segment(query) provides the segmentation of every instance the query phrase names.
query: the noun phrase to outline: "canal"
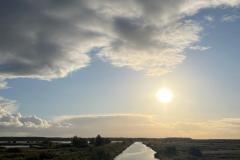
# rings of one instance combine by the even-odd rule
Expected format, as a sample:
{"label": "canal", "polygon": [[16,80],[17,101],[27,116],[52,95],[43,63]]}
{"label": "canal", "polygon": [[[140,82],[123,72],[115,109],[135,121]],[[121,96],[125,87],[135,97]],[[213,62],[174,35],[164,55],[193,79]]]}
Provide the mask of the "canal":
{"label": "canal", "polygon": [[154,157],[155,151],[153,151],[153,150],[142,143],[140,142],[135,142],[114,159],[115,160],[159,160],[155,158]]}

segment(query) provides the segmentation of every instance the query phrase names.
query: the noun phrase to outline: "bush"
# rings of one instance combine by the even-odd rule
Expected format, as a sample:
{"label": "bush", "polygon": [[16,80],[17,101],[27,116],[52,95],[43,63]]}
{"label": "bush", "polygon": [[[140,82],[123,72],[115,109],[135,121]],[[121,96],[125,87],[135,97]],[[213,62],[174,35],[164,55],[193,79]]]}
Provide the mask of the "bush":
{"label": "bush", "polygon": [[19,153],[23,151],[19,148],[9,148],[5,150],[7,151],[5,152],[12,153]]}
{"label": "bush", "polygon": [[95,145],[98,146],[99,146],[110,143],[111,141],[108,139],[107,138],[103,138],[99,135],[98,134],[95,140]]}
{"label": "bush", "polygon": [[54,155],[52,153],[48,152],[42,152],[39,154],[39,158],[42,159],[50,159],[54,158]]}
{"label": "bush", "polygon": [[52,142],[48,140],[46,140],[42,142],[42,145],[48,148],[53,148],[57,146]]}
{"label": "bush", "polygon": [[39,155],[35,154],[33,155],[28,156],[30,155],[28,155],[25,159],[26,160],[40,160],[40,159]]}
{"label": "bush", "polygon": [[165,155],[169,156],[173,156],[177,155],[177,151],[175,146],[169,146],[165,148],[164,153]]}
{"label": "bush", "polygon": [[158,158],[161,157],[161,152],[159,151],[154,154],[154,158]]}
{"label": "bush", "polygon": [[84,147],[88,146],[88,141],[87,140],[82,138],[77,138],[79,137],[75,136],[72,138],[72,145],[76,147]]}
{"label": "bush", "polygon": [[196,157],[202,157],[202,153],[200,149],[193,147],[192,146],[189,150],[189,154]]}
{"label": "bush", "polygon": [[111,160],[111,156],[107,153],[102,150],[98,150],[94,152],[91,154],[91,160]]}
{"label": "bush", "polygon": [[54,158],[54,155],[52,153],[48,152],[40,152],[39,154],[35,153],[36,154],[29,155],[24,159],[26,160],[49,160]]}
{"label": "bush", "polygon": [[95,141],[95,145],[98,146],[99,146],[103,144],[103,138],[99,135],[98,134]]}

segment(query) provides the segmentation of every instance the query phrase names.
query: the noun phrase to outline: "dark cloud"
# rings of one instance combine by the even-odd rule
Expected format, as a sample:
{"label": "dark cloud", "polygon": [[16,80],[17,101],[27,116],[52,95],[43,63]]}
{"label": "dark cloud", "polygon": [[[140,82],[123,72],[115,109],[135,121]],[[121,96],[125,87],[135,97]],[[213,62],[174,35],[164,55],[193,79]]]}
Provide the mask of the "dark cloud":
{"label": "dark cloud", "polygon": [[[90,41],[95,40],[101,35],[77,26],[77,23],[80,23],[79,19],[75,19],[75,16],[82,19],[87,19],[92,16],[90,15],[86,17],[89,11],[84,8],[81,8],[82,4],[81,1],[62,1],[56,1],[46,0],[40,1],[22,0],[24,1],[17,0],[9,1],[5,0],[1,1],[0,16],[1,21],[0,30],[1,39],[0,40],[0,53],[1,57],[0,64],[0,77],[4,78],[19,77],[29,77],[47,79],[62,77],[74,70],[84,67],[88,64],[90,59],[86,53],[90,51],[93,46],[87,46]],[[61,9],[64,13],[60,14]]]}

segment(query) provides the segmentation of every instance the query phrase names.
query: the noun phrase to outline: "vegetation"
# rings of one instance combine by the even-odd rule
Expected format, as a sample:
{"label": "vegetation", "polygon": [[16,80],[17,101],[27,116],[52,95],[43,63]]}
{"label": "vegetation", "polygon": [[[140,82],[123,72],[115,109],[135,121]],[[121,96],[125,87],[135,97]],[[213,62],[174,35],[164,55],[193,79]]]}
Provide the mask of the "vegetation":
{"label": "vegetation", "polygon": [[146,139],[145,138],[144,143],[156,151],[155,157],[162,160],[239,160],[240,158],[240,140],[199,140],[175,138],[172,139],[170,138],[167,139]]}
{"label": "vegetation", "polygon": [[171,157],[172,156],[176,156],[177,155],[177,151],[175,146],[168,146],[170,147],[166,147],[164,151],[164,154],[167,156]]}
{"label": "vegetation", "polygon": [[[125,149],[131,144],[135,141],[141,141],[156,151],[155,157],[161,160],[240,160],[240,140],[195,140],[187,138],[177,138],[157,139],[135,138],[110,138],[112,139],[101,137],[100,135],[95,138],[86,138],[74,137],[65,139],[72,142],[69,144],[62,144],[56,143],[49,138],[41,138],[42,141],[37,144],[36,145],[34,140],[30,138],[29,143],[33,146],[29,148],[11,148],[7,149],[0,146],[0,160],[68,160],[112,160]],[[118,141],[118,143],[110,143],[110,139],[112,141]],[[16,138],[12,138],[12,140],[16,140]]]}
{"label": "vegetation", "polygon": [[[46,140],[38,144],[39,146],[37,147],[33,145],[32,147],[28,148],[12,148],[6,149],[2,147],[0,149],[0,160],[112,160],[132,143],[130,141],[126,141],[119,143],[110,143],[110,139],[104,138],[99,135],[95,138],[88,139],[86,138],[82,138],[75,136],[71,139],[71,144],[62,144],[56,143]],[[93,143],[89,143],[91,139]]]}
{"label": "vegetation", "polygon": [[88,145],[88,140],[83,138],[79,138],[76,136],[73,137],[71,142],[73,146],[78,147],[87,147]]}
{"label": "vegetation", "polygon": [[193,147],[192,146],[189,150],[189,154],[196,157],[202,157],[202,153],[200,149]]}

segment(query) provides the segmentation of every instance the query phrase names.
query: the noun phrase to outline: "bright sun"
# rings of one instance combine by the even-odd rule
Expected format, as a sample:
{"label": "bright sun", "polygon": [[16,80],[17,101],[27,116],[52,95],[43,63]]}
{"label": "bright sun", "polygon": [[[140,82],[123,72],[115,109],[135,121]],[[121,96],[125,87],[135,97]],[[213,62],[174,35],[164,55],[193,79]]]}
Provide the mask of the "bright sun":
{"label": "bright sun", "polygon": [[157,100],[162,103],[169,103],[173,100],[173,96],[174,96],[172,91],[170,90],[172,89],[166,88],[161,88],[157,91],[156,96]]}

